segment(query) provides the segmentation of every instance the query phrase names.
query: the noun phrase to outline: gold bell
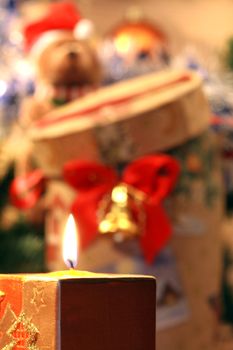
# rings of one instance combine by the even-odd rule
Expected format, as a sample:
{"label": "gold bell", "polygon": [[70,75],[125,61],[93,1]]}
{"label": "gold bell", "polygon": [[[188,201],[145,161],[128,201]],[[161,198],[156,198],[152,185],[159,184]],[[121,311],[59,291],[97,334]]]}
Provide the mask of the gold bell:
{"label": "gold bell", "polygon": [[133,236],[139,234],[139,229],[138,225],[134,222],[129,206],[129,193],[127,185],[121,184],[113,188],[111,195],[111,206],[109,210],[101,221],[99,225],[99,232],[103,234],[110,233],[116,233],[120,234],[125,238]]}

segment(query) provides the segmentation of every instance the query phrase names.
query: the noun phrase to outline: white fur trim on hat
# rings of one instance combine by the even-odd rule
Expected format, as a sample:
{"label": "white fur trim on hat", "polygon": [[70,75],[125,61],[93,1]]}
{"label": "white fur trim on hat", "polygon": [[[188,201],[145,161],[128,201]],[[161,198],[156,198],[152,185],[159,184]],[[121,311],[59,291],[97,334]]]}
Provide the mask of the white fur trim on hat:
{"label": "white fur trim on hat", "polygon": [[57,40],[61,38],[68,31],[62,30],[50,30],[52,31],[48,31],[42,34],[39,38],[34,44],[31,49],[30,54],[32,58],[37,59],[48,46],[53,43]]}
{"label": "white fur trim on hat", "polygon": [[[30,53],[32,58],[37,59],[46,48],[49,45],[59,39],[62,38],[63,35],[67,33],[67,30],[52,30],[44,33],[37,40],[32,47]],[[92,22],[87,19],[83,19],[78,22],[73,31],[73,34],[75,38],[79,40],[83,40],[87,39],[91,36],[94,31],[94,27]]]}

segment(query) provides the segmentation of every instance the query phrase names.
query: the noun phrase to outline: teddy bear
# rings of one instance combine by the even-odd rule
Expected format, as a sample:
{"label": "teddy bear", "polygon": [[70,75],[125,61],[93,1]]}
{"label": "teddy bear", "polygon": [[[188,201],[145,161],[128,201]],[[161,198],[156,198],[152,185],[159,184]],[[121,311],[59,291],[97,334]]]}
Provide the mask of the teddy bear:
{"label": "teddy bear", "polygon": [[101,69],[96,48],[92,40],[90,39],[93,26],[89,20],[82,18],[77,8],[73,3],[67,2],[58,2],[50,5],[48,9],[48,13],[42,18],[25,26],[24,30],[25,44],[25,49],[28,53],[29,60],[31,61],[35,69],[35,92],[33,96],[25,101],[22,105],[20,116],[20,123],[28,127],[30,123],[42,117],[56,107],[77,99],[91,91],[95,90],[100,84],[101,80]]}
{"label": "teddy bear", "polygon": [[31,159],[33,159],[33,148],[28,133],[31,125],[37,120],[43,117],[53,109],[80,98],[84,95],[98,88],[101,82],[101,67],[96,48],[96,42],[93,38],[93,25],[88,19],[82,18],[77,7],[71,2],[61,1],[48,5],[47,13],[41,18],[25,25],[23,29],[24,42],[26,58],[31,65],[35,68],[35,91],[32,96],[23,99],[19,113],[18,121],[12,128],[11,132],[1,147],[0,154],[0,179],[4,176],[10,164],[15,163],[15,175],[21,175],[27,172],[31,167]]}

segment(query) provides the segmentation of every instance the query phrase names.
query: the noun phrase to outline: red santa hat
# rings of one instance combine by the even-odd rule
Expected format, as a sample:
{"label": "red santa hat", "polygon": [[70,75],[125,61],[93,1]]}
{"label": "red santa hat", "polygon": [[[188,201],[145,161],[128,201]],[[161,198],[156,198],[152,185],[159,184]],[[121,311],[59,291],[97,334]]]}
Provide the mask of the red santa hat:
{"label": "red santa hat", "polygon": [[37,21],[30,23],[24,28],[25,48],[26,51],[31,53],[37,55],[43,51],[49,44],[54,41],[61,37],[63,33],[68,31],[73,32],[75,37],[79,39],[85,39],[91,35],[93,28],[92,21],[82,18],[80,13],[77,8],[72,2],[63,2],[55,3],[50,5],[48,12],[44,17]]}

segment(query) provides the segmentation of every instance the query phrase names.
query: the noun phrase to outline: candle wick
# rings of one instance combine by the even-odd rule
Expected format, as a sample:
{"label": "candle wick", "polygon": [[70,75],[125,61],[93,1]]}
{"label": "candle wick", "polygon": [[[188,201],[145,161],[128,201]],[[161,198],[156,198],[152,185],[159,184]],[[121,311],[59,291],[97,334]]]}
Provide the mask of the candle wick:
{"label": "candle wick", "polygon": [[70,269],[74,269],[74,264],[72,260],[69,259],[67,260],[70,266]]}

